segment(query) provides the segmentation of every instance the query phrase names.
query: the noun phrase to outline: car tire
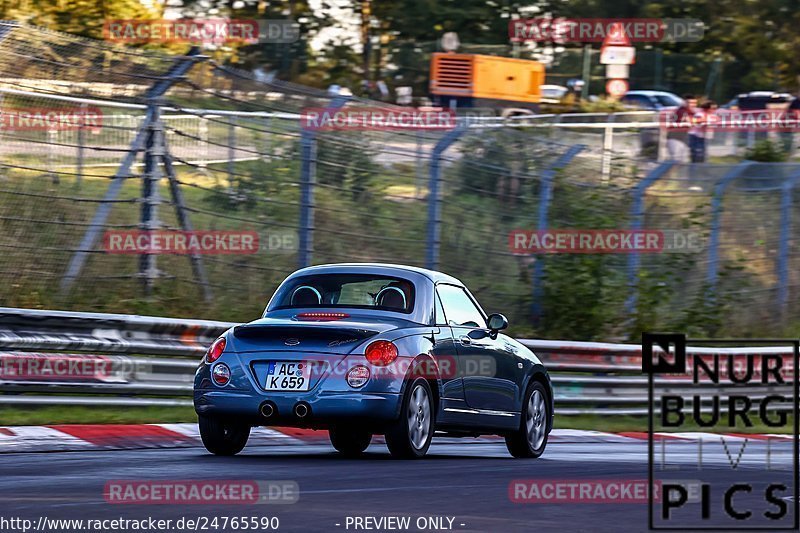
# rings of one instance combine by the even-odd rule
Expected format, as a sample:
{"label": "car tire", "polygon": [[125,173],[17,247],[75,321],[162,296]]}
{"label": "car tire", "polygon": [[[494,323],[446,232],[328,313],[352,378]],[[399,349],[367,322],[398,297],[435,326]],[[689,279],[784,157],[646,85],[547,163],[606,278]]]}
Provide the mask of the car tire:
{"label": "car tire", "polygon": [[540,382],[534,381],[529,385],[524,399],[520,427],[517,431],[512,434],[506,435],[505,439],[507,448],[511,455],[516,458],[538,458],[544,452],[548,438],[550,418],[550,407],[548,403],[548,397],[544,387]]}
{"label": "car tire", "polygon": [[250,431],[250,426],[245,424],[226,422],[218,418],[203,416],[198,416],[198,422],[201,439],[206,449],[213,454],[223,456],[231,456],[240,452],[245,446],[249,437]]}
{"label": "car tire", "polygon": [[433,396],[429,384],[425,379],[418,378],[408,383],[403,396],[399,420],[388,429],[385,435],[387,445],[392,456],[407,459],[421,458],[426,454],[430,445],[434,430],[434,409]]}
{"label": "car tire", "polygon": [[372,439],[372,434],[366,431],[355,428],[351,426],[334,426],[329,429],[330,442],[337,451],[346,456],[353,457],[362,454],[368,447]]}

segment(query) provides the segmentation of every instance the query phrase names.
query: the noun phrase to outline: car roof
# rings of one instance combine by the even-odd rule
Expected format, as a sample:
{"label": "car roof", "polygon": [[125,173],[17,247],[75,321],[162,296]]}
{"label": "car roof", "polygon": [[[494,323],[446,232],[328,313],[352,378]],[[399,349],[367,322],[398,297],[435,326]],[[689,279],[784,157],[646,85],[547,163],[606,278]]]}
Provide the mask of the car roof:
{"label": "car roof", "polygon": [[671,96],[676,96],[680,98],[677,94],[666,91],[652,91],[645,89],[638,89],[626,92],[625,94],[641,94],[654,96],[658,94],[667,94]]}
{"label": "car roof", "polygon": [[446,282],[464,286],[464,284],[456,278],[441,272],[412,266],[395,264],[377,263],[333,263],[306,267],[296,271],[292,276],[311,274],[336,273],[377,273],[383,275],[393,275],[401,276],[405,272],[412,272],[425,277],[436,283],[441,282]]}

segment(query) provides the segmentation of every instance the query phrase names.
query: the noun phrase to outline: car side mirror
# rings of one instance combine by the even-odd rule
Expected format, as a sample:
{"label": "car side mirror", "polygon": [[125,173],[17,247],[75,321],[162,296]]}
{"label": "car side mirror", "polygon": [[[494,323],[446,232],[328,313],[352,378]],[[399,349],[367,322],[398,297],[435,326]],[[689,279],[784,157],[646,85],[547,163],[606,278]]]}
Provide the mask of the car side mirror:
{"label": "car side mirror", "polygon": [[508,326],[508,322],[507,318],[503,314],[495,313],[488,316],[487,320],[488,328],[493,332],[497,332],[506,329]]}

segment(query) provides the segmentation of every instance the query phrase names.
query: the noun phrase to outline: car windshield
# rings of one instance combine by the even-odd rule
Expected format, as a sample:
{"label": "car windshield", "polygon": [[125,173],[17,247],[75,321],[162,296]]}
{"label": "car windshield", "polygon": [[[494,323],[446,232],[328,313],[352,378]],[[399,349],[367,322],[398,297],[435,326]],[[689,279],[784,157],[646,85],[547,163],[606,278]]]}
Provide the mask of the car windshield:
{"label": "car windshield", "polygon": [[414,301],[414,285],[408,280],[392,277],[364,274],[321,274],[297,277],[281,287],[273,300],[269,310],[317,307],[334,308],[338,307],[376,309],[406,313],[412,313]]}

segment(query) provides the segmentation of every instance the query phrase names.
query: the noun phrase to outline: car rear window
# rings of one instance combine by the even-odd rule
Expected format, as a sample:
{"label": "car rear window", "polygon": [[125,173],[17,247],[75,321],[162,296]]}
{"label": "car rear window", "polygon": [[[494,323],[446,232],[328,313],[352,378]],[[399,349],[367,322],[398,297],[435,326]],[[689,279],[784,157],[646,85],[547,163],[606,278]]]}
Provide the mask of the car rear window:
{"label": "car rear window", "polygon": [[414,301],[414,286],[412,282],[400,278],[363,274],[320,274],[295,278],[281,287],[273,300],[269,310],[318,307],[331,308],[354,308],[375,309],[407,313],[412,313]]}
{"label": "car rear window", "polygon": [[656,100],[658,101],[660,105],[667,107],[679,107],[682,102],[675,98],[669,95],[655,95]]}

